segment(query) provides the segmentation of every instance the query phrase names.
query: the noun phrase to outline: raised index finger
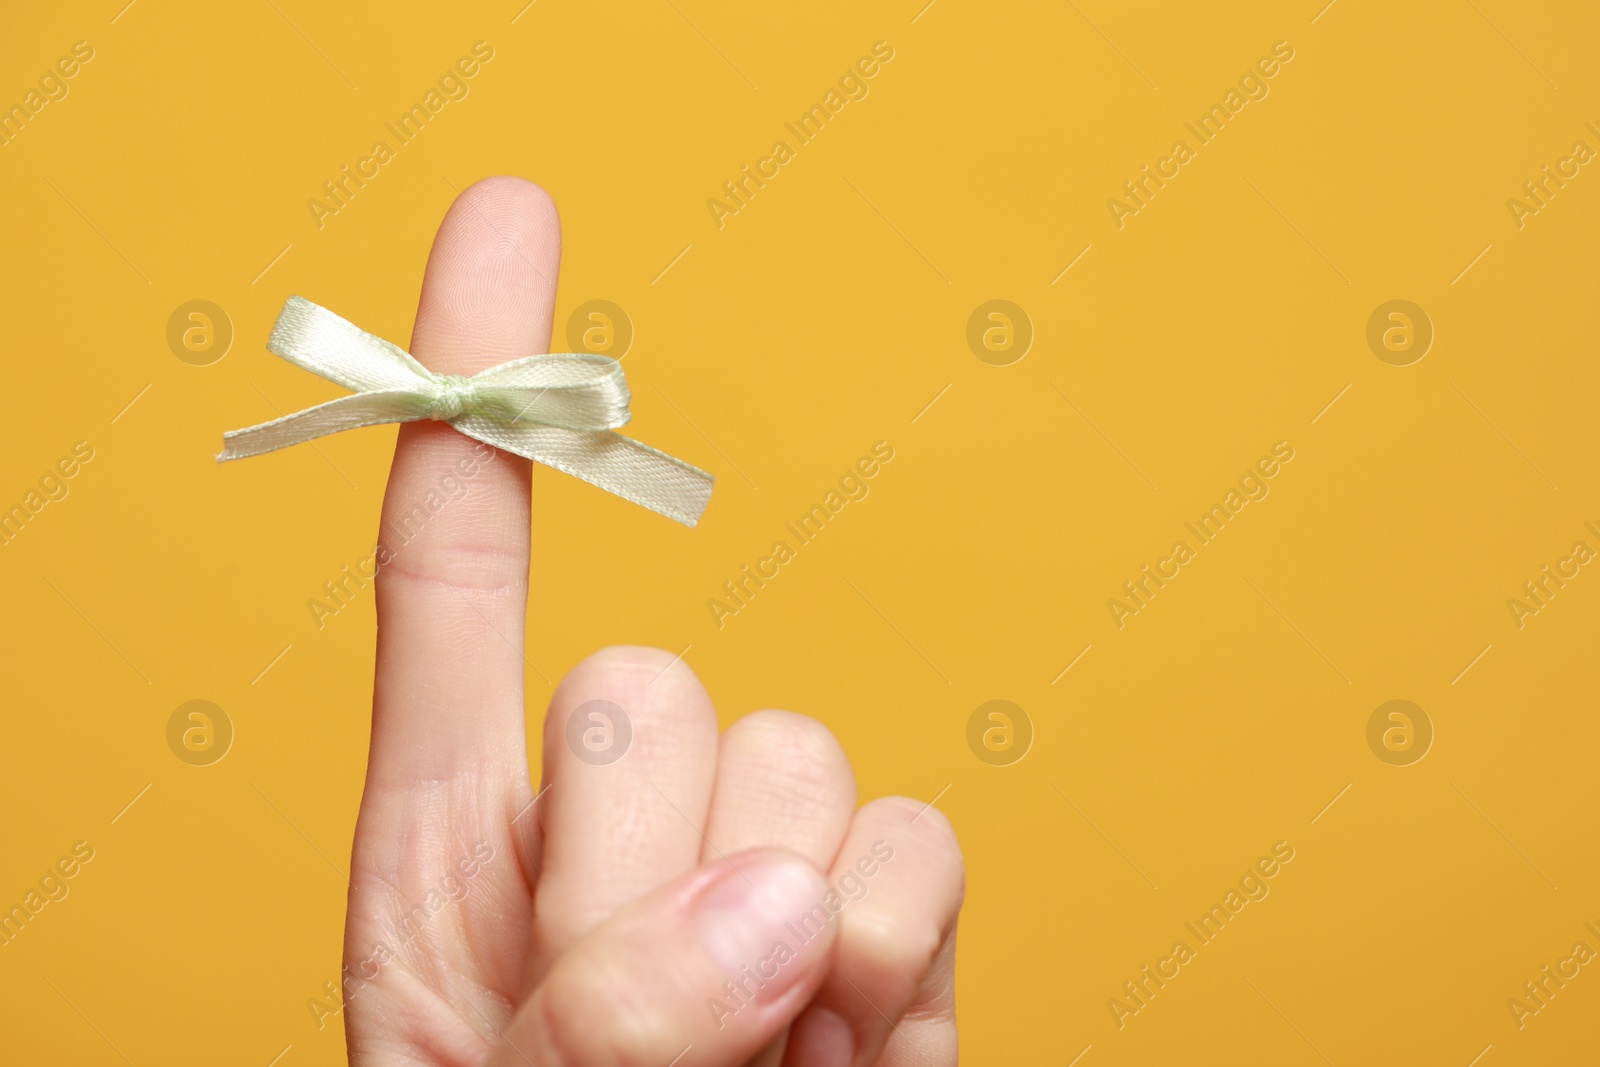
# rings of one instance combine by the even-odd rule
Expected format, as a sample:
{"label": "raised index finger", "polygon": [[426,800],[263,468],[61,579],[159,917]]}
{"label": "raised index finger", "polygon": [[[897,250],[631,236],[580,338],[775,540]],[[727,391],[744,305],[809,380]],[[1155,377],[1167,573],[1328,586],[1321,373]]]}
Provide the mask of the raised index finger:
{"label": "raised index finger", "polygon": [[[526,779],[523,686],[523,649],[529,562],[530,463],[466,437],[443,423],[424,421],[402,425],[383,507],[382,542],[389,548],[378,577],[378,645],[369,787],[452,778],[462,771],[495,767]],[[560,249],[560,227],[554,204],[542,189],[521,179],[501,177],[478,182],[459,196],[442,224],[429,257],[410,352],[432,371],[467,376],[510,359],[548,351]]]}

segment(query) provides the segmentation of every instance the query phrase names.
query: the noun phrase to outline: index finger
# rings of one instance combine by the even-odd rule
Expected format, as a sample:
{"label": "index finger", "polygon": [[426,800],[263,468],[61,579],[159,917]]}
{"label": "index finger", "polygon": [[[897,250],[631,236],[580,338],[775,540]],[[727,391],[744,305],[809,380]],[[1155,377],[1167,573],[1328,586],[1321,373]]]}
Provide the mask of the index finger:
{"label": "index finger", "polygon": [[[424,421],[401,425],[383,509],[382,541],[390,550],[381,561],[377,585],[378,644],[369,786],[453,778],[463,770],[496,764],[525,781],[523,650],[529,564],[530,462],[465,437],[442,422]],[[496,177],[475,184],[458,197],[442,224],[429,257],[410,352],[432,371],[469,376],[495,364],[548,351],[560,250],[560,223],[552,200],[540,187],[517,178]]]}

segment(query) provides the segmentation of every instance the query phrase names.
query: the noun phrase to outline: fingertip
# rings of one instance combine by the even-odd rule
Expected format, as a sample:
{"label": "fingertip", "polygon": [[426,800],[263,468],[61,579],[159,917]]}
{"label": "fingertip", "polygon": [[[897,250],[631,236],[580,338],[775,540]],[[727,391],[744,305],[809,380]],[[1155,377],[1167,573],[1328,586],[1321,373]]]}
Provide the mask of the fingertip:
{"label": "fingertip", "polygon": [[[442,227],[454,225],[457,217],[476,216],[487,222],[506,224],[508,237],[526,240],[559,234],[559,212],[551,194],[535,182],[517,176],[499,175],[480,179],[459,192],[447,214]],[[533,246],[523,245],[521,251],[535,251]]]}
{"label": "fingertip", "polygon": [[796,918],[823,902],[830,888],[822,870],[805,856],[785,848],[764,847],[744,850],[711,860],[706,866],[712,877],[693,893],[702,906],[708,898],[720,897],[737,902],[737,906],[766,913],[768,918]]}
{"label": "fingertip", "polygon": [[505,243],[507,252],[521,254],[531,258],[548,255],[552,244],[558,251],[560,242],[560,222],[559,211],[551,194],[540,185],[521,177],[502,175],[481,179],[459,193],[441,225],[441,234],[447,229],[463,228],[473,230],[480,225],[493,226]]}
{"label": "fingertip", "polygon": [[458,200],[464,200],[470,197],[507,195],[524,196],[537,199],[542,198],[554,211],[554,200],[543,187],[532,181],[515,175],[493,175],[475,181],[459,194]]}
{"label": "fingertip", "polygon": [[836,909],[830,906],[831,890],[822,872],[803,856],[783,849],[760,849],[739,853],[711,866],[719,874],[692,896],[688,911],[689,924],[713,971],[730,981],[720,991],[729,998],[730,1015],[755,1006],[763,1019],[744,1020],[756,1031],[769,1035],[796,1015],[821,984],[839,934]]}
{"label": "fingertip", "polygon": [[[838,933],[836,917],[826,904],[828,889],[822,873],[802,856],[781,850],[766,849],[740,853],[691,872],[642,896],[577,942],[541,980],[514,1023],[508,1046],[516,1054],[531,1046],[536,1062],[567,1065],[600,1063],[641,1067],[678,1062],[689,1047],[696,1049],[691,1062],[720,1066],[746,1063],[806,1007],[825,978]],[[509,1051],[492,1063],[512,1063]]]}
{"label": "fingertip", "polygon": [[411,351],[433,371],[469,375],[506,360],[546,352],[549,343],[561,246],[559,211],[549,193],[535,183],[511,175],[482,179],[459,193],[442,222],[428,260]]}

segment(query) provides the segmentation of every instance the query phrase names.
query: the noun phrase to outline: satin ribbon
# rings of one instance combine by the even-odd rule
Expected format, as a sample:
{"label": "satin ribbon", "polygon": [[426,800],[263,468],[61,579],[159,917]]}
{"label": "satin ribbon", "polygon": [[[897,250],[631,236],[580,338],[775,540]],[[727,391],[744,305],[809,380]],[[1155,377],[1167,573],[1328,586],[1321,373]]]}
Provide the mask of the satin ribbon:
{"label": "satin ribbon", "polygon": [[468,377],[432,373],[402,348],[364,331],[322,306],[291,295],[275,324],[267,348],[281,358],[349,389],[355,393],[258,425],[226,433],[219,462],[259,455],[346,429],[435,418],[472,438],[567,473],[693,528],[708,503],[714,480],[710,474],[612,430],[629,422],[629,392],[621,366],[611,358],[590,354],[549,354],[512,360]]}

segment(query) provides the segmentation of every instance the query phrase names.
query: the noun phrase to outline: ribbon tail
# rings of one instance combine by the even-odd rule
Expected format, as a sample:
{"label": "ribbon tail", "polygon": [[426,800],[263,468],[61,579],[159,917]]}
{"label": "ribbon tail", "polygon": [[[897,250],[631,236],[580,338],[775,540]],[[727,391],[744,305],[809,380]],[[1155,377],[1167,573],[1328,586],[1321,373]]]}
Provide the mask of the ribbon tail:
{"label": "ribbon tail", "polygon": [[431,402],[429,398],[412,391],[392,390],[361,393],[336,399],[268,422],[224,434],[224,450],[215,457],[221,462],[262,454],[349,429],[381,424],[413,421],[429,417]]}
{"label": "ribbon tail", "polygon": [[690,527],[695,526],[710,500],[714,479],[709,473],[632,439],[609,431],[579,431],[547,426],[531,425],[511,427],[479,416],[465,415],[449,421],[459,431],[486,443],[559,470]]}

